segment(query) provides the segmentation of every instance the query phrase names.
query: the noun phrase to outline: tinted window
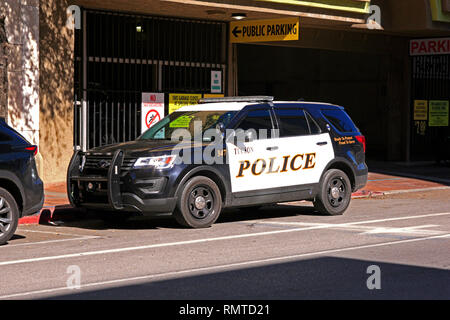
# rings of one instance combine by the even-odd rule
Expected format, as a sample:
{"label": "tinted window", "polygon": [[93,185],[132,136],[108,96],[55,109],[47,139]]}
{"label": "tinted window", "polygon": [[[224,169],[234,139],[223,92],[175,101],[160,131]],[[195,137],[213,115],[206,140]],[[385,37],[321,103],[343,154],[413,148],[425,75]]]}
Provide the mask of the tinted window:
{"label": "tinted window", "polygon": [[249,112],[237,127],[236,129],[248,130],[251,129],[255,129],[259,139],[265,137],[260,135],[259,130],[267,130],[267,137],[271,137],[273,127],[271,118],[270,113],[268,109],[258,109]]}
{"label": "tinted window", "polygon": [[319,134],[322,132],[319,126],[315,120],[313,118],[308,112],[305,112],[306,116],[309,126],[311,134]]}
{"label": "tinted window", "polygon": [[302,109],[294,108],[281,108],[276,110],[280,123],[280,137],[289,137],[305,135],[309,135],[310,133],[309,127],[306,118],[304,111]]}
{"label": "tinted window", "polygon": [[356,127],[353,122],[344,110],[336,109],[330,110],[332,109],[329,110],[322,110],[322,113],[325,117],[338,131],[343,132],[359,132],[359,131]]}

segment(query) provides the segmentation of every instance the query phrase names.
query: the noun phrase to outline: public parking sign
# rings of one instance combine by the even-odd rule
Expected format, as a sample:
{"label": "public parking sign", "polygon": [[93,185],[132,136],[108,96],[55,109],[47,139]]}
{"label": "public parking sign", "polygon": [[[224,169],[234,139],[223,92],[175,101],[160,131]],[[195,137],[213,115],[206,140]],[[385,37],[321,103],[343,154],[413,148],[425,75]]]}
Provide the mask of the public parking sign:
{"label": "public parking sign", "polygon": [[299,18],[287,18],[283,19],[263,20],[230,22],[230,43],[262,42],[279,41],[290,41],[299,39]]}

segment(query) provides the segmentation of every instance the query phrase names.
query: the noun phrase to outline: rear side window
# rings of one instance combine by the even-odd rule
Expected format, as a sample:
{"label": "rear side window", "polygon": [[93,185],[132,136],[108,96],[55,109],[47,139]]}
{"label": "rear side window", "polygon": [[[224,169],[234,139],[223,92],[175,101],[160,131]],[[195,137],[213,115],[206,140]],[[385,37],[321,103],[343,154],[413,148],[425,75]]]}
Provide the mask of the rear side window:
{"label": "rear side window", "polygon": [[259,137],[260,130],[266,130],[267,134],[267,137],[271,137],[272,130],[273,130],[271,117],[269,109],[257,109],[249,112],[237,127],[236,129],[241,129],[245,131],[252,129],[255,130],[258,136],[258,139],[263,137]]}
{"label": "rear side window", "polygon": [[340,109],[326,109],[321,111],[323,115],[338,131],[342,132],[355,133],[359,132],[359,130],[345,111]]}
{"label": "rear side window", "polygon": [[310,133],[309,127],[306,118],[304,111],[302,109],[294,108],[280,108],[276,109],[276,113],[279,119],[280,123],[280,137],[289,137],[305,135],[309,135]]}

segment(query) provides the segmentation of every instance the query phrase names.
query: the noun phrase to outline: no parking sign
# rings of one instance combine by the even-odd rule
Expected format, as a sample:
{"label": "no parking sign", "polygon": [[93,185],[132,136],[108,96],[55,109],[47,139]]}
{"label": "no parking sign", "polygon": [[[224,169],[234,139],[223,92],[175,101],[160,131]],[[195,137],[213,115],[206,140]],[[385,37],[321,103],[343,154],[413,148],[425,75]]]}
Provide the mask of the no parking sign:
{"label": "no parking sign", "polygon": [[164,118],[164,93],[142,93],[141,119],[141,134],[147,130],[163,118]]}

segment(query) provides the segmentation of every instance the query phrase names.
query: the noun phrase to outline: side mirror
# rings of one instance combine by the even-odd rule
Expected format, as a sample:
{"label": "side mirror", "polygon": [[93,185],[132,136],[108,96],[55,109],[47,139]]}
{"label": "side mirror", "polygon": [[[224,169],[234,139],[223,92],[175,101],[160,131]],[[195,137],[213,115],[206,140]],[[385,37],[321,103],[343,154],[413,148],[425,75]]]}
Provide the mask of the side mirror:
{"label": "side mirror", "polygon": [[225,132],[225,126],[222,122],[218,122],[220,123],[217,123],[216,128],[216,130],[220,132],[223,135]]}

